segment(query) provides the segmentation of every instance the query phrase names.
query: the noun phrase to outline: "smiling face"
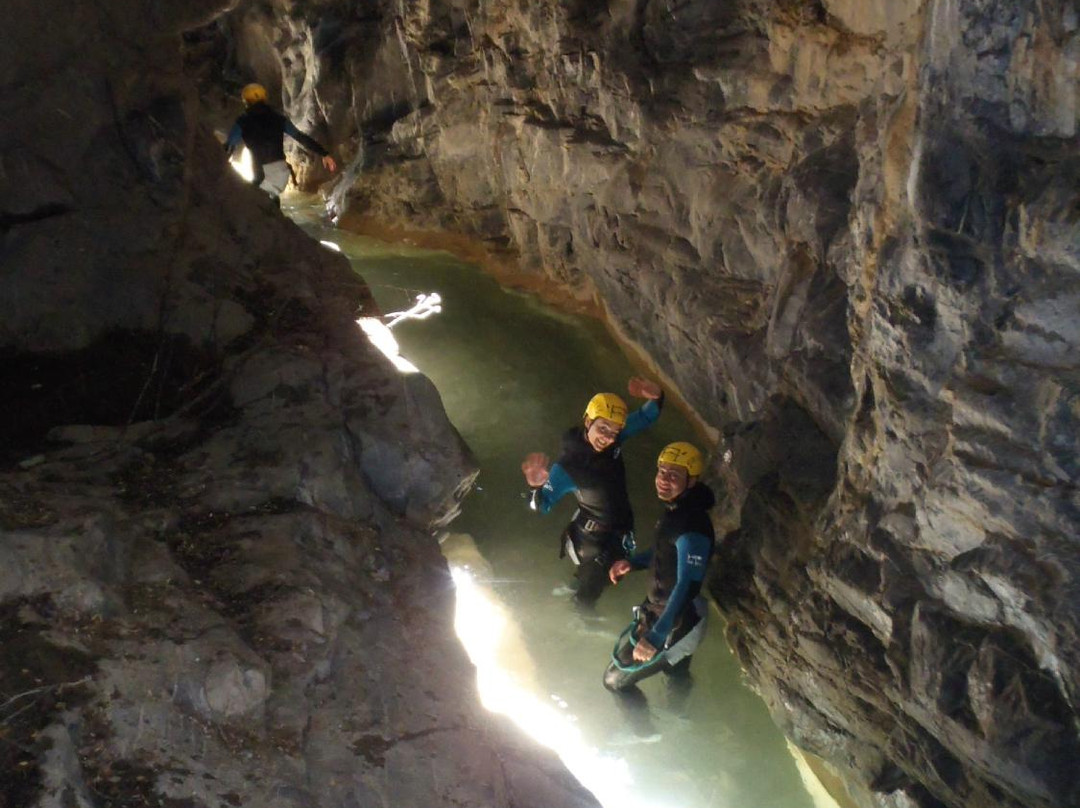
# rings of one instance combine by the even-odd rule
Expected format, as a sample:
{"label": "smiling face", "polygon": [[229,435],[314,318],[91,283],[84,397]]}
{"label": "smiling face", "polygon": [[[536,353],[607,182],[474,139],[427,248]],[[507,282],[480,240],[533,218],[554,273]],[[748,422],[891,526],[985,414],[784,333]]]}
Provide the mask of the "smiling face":
{"label": "smiling face", "polygon": [[621,426],[614,421],[602,417],[598,417],[587,422],[585,435],[587,440],[594,450],[598,452],[604,451],[616,441],[621,430]]}
{"label": "smiling face", "polygon": [[690,479],[686,468],[682,466],[668,463],[659,463],[655,480],[655,485],[658,497],[665,502],[670,502],[678,498],[690,485]]}

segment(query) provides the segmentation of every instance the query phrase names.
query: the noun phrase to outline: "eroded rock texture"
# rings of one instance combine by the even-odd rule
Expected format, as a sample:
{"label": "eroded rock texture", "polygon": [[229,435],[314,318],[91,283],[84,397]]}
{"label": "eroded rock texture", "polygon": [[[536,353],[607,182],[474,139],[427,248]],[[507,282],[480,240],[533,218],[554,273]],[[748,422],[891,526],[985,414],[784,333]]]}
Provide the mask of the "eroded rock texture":
{"label": "eroded rock texture", "polygon": [[478,706],[474,671],[453,634],[453,586],[433,534],[452,518],[476,468],[428,379],[400,375],[364,339],[352,318],[373,301],[342,258],[307,239],[260,194],[235,178],[200,114],[194,87],[181,68],[181,35],[226,10],[223,2],[32,3],[16,1],[0,53],[4,126],[0,138],[0,640],[0,804],[6,808],[118,806],[475,806],[594,806],[554,757],[496,722]]}
{"label": "eroded rock texture", "polygon": [[602,301],[615,328],[645,351],[725,440],[732,460],[715,468],[728,484],[721,520],[729,531],[715,592],[729,618],[730,638],[777,720],[800,745],[831,760],[866,806],[1064,806],[1080,804],[1078,725],[1077,465],[1080,221],[1078,210],[1078,10],[1066,0],[713,0],[514,3],[507,0],[243,3],[204,35],[232,48],[234,72],[278,85],[295,116],[323,115],[338,149],[364,170],[350,191],[353,208],[407,225],[462,230],[519,253],[523,266]]}

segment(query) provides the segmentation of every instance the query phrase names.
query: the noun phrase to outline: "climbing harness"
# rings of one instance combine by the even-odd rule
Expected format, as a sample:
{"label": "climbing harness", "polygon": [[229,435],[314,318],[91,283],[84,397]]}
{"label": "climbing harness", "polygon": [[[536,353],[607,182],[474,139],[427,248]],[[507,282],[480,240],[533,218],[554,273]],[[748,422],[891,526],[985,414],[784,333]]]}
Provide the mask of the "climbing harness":
{"label": "climbing harness", "polygon": [[613,665],[623,673],[634,673],[642,671],[662,662],[672,666],[693,654],[700,644],[704,636],[708,617],[708,607],[704,597],[699,596],[694,599],[693,604],[698,620],[689,632],[672,645],[659,650],[653,658],[645,662],[626,665],[620,662],[618,655],[624,640],[628,640],[631,647],[637,646],[637,638],[634,634],[634,629],[638,626],[641,607],[635,605],[633,619],[616,640],[611,656]]}
{"label": "climbing harness", "polygon": [[623,644],[624,640],[628,640],[631,647],[636,647],[637,639],[633,633],[638,621],[637,616],[639,607],[634,607],[635,618],[618,637],[611,653],[612,663],[618,670],[624,673],[635,673],[649,668],[663,660],[665,651],[660,651],[651,659],[645,662],[625,665],[620,662],[618,654]]}

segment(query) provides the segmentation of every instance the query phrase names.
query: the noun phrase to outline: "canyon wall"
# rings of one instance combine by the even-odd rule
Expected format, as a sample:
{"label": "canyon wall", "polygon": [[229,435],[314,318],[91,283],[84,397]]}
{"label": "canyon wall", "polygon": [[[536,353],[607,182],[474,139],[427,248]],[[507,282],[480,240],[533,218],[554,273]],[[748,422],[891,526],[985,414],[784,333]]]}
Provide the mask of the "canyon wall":
{"label": "canyon wall", "polygon": [[712,0],[519,3],[506,0],[245,2],[200,32],[200,46],[229,66],[208,88],[229,91],[254,78],[275,87],[292,116],[321,128],[354,171],[333,196],[380,222],[461,232],[517,255],[521,268],[602,303],[612,327],[646,354],[724,440],[711,467],[726,489],[717,515],[726,535],[712,589],[728,619],[729,639],[778,723],[800,746],[828,760],[863,806],[1066,806],[1079,804],[1078,657],[1077,465],[1080,232],[1078,133],[1080,21],[1075,3],[1045,0]]}

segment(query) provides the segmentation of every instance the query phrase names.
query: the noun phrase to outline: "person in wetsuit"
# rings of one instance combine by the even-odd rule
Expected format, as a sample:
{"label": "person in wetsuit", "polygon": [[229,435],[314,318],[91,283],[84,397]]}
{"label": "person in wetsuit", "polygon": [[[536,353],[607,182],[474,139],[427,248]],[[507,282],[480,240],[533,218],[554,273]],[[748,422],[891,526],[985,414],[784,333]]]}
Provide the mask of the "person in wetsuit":
{"label": "person in wetsuit", "polygon": [[665,510],[658,522],[653,548],[626,559],[618,559],[610,565],[609,576],[613,585],[633,570],[648,569],[648,593],[644,602],[635,609],[636,619],[634,627],[618,645],[612,661],[604,675],[604,686],[613,691],[626,691],[641,680],[660,672],[687,674],[691,656],[704,632],[704,601],[698,597],[715,544],[715,534],[708,511],[716,501],[713,491],[698,479],[705,468],[701,452],[690,443],[676,442],[664,447],[658,458],[655,484],[658,497],[665,503]]}
{"label": "person in wetsuit", "polygon": [[651,425],[660,415],[664,398],[662,389],[654,382],[634,376],[627,386],[631,395],[648,400],[641,408],[630,414],[625,403],[616,393],[599,393],[590,400],[584,414],[583,425],[571,428],[563,436],[562,451],[556,462],[548,468],[549,458],[542,453],[531,453],[522,464],[522,471],[531,489],[530,508],[545,514],[564,496],[572,493],[577,501],[577,511],[560,537],[560,556],[569,555],[576,566],[574,600],[582,606],[593,605],[609,582],[607,571],[613,561],[633,551],[633,515],[628,496],[622,452],[622,442]]}
{"label": "person in wetsuit", "polygon": [[246,145],[252,155],[254,175],[251,183],[267,191],[275,201],[285,189],[292,175],[291,169],[285,158],[283,138],[288,135],[305,148],[321,157],[323,165],[332,173],[337,170],[337,163],[325,148],[311,137],[302,132],[285,116],[268,105],[266,88],[259,84],[247,84],[240,93],[247,109],[236,121],[229,134],[225,144],[226,153],[231,157],[241,144]]}

